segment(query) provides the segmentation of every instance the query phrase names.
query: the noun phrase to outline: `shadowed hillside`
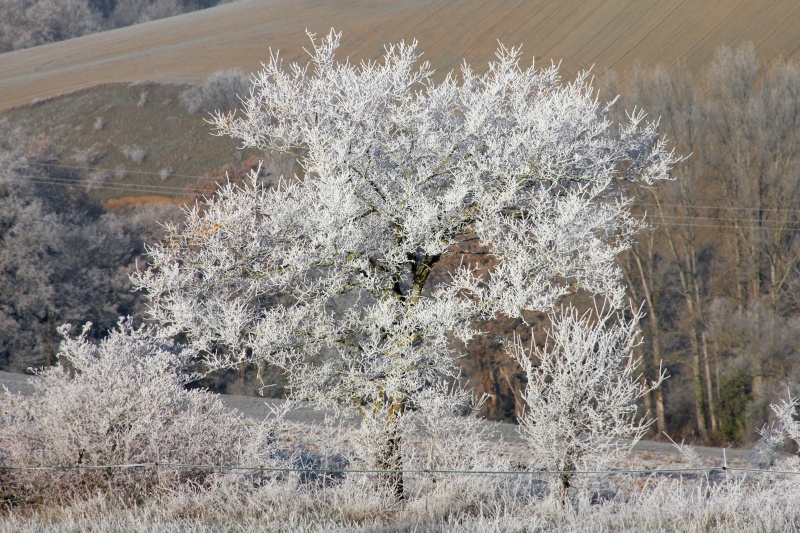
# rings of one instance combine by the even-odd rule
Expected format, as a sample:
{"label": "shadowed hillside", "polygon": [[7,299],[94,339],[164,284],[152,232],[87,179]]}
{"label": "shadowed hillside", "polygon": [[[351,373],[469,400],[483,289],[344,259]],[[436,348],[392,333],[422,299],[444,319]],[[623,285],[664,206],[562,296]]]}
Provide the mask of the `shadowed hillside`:
{"label": "shadowed hillside", "polygon": [[689,69],[698,73],[708,65],[717,46],[752,41],[760,58],[769,60],[778,56],[800,58],[800,4],[793,0],[756,1],[706,0],[609,0],[597,1],[573,0],[461,1],[405,0],[382,4],[365,0],[317,2],[310,0],[242,0],[198,12],[21,51],[0,55],[0,110],[102,83],[141,80],[199,82],[218,69],[240,67],[247,72],[255,70],[268,57],[269,47],[285,51],[287,61],[298,58],[307,42],[304,29],[323,34],[332,26],[344,32],[344,52],[355,58],[374,58],[382,53],[383,42],[418,38],[427,58],[440,72],[456,68],[464,56],[474,65],[484,64],[492,56],[498,39],[509,45],[523,43],[526,52],[545,62],[561,60],[566,74],[594,65],[598,73],[612,68],[622,73],[637,63],[671,65],[683,57]]}

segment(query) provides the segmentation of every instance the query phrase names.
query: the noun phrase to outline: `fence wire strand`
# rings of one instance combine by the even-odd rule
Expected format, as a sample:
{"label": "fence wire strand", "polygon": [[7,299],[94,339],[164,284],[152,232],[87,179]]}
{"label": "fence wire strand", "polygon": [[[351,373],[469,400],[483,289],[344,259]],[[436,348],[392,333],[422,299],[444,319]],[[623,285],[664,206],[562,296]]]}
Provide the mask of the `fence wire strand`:
{"label": "fence wire strand", "polygon": [[777,470],[727,466],[672,468],[653,468],[561,471],[555,470],[522,468],[517,470],[466,470],[444,469],[335,469],[321,468],[244,466],[232,465],[211,465],[155,462],[143,463],[100,465],[23,466],[19,467],[0,465],[0,471],[87,470],[149,468],[163,467],[181,469],[236,470],[278,473],[333,474],[462,474],[481,475],[561,475],[566,473],[572,475],[594,475],[639,474],[648,475],[686,473],[736,472],[784,475],[800,474],[800,471],[786,470]]}

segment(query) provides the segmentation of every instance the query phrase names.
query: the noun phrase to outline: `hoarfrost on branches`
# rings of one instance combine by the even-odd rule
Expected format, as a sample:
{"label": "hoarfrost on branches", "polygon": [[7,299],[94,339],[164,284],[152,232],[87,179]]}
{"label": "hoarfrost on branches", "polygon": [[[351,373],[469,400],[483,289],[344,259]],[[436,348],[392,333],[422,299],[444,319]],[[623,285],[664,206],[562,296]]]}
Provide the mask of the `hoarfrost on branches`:
{"label": "hoarfrost on branches", "polygon": [[[311,36],[310,63],[284,66],[277,52],[257,75],[239,113],[215,115],[216,133],[240,139],[243,145],[291,154],[303,168],[303,176],[286,177],[277,189],[267,189],[254,177],[244,186],[229,185],[188,213],[184,229],[172,228],[166,242],[150,248],[151,267],[135,276],[136,284],[150,293],[152,317],[162,324],[164,335],[184,334],[190,348],[212,368],[229,367],[243,361],[266,362],[286,368],[293,397],[339,408],[356,407],[365,413],[386,410],[388,456],[399,458],[399,439],[392,427],[419,394],[455,373],[453,338],[468,342],[477,332],[473,321],[501,315],[520,317],[524,311],[550,309],[563,297],[581,289],[606,299],[611,307],[623,306],[623,289],[614,260],[641,224],[631,216],[622,181],[646,184],[665,178],[676,157],[664,149],[655,125],[638,112],[617,128],[606,117],[607,108],[593,96],[587,72],[564,85],[555,66],[541,70],[519,67],[520,49],[501,46],[485,74],[475,74],[467,64],[437,84],[427,63],[420,63],[416,42],[388,46],[382,62],[342,63],[334,57],[341,35],[333,31],[320,41]],[[445,280],[432,284],[431,271],[455,263]],[[478,259],[492,257],[492,268],[477,270]],[[378,465],[394,468],[400,463],[388,459]]]}
{"label": "hoarfrost on branches", "polygon": [[[516,338],[508,353],[522,366],[527,378],[527,385],[522,397],[526,409],[519,419],[519,433],[530,446],[536,465],[561,474],[552,480],[562,501],[567,497],[575,471],[604,468],[643,437],[651,422],[643,418],[637,419],[636,401],[661,384],[666,375],[662,370],[655,382],[645,383],[637,372],[640,361],[634,357],[633,350],[638,343],[638,314],[627,320],[610,311],[594,310],[581,315],[574,307],[567,307],[551,313],[552,326],[548,332],[548,340],[543,348],[535,346],[527,351]],[[540,362],[538,366],[533,365],[534,358]]]}
{"label": "hoarfrost on branches", "polygon": [[4,488],[26,503],[55,502],[61,504],[104,492],[123,502],[135,502],[146,496],[192,484],[201,485],[215,479],[215,473],[205,468],[184,468],[167,465],[156,468],[129,468],[114,466],[157,462],[217,466],[271,464],[274,452],[272,431],[267,423],[252,423],[226,409],[219,396],[203,390],[187,390],[183,387],[196,376],[182,374],[189,357],[170,343],[159,342],[148,328],[134,328],[131,318],[119,320],[117,328],[97,345],[87,338],[91,324],[87,323],[78,337],[68,336],[69,324],[59,329],[65,336],[58,353],[59,359],[70,367],[59,365],[37,370],[33,396],[0,394],[0,461],[10,469],[4,473]]}

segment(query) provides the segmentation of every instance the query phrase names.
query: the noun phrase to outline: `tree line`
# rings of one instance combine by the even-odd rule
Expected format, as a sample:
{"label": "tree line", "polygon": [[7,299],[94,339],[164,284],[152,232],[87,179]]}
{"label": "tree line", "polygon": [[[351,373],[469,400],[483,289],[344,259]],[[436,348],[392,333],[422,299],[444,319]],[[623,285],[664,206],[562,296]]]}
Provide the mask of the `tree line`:
{"label": "tree line", "polygon": [[645,396],[646,407],[657,419],[657,431],[696,437],[706,441],[735,442],[754,440],[757,429],[768,421],[768,405],[790,389],[796,395],[800,372],[800,255],[800,66],[784,58],[768,64],[758,59],[751,43],[735,49],[721,47],[706,72],[695,77],[680,63],[670,68],[636,69],[621,76],[612,72],[602,75],[600,85],[603,96],[623,95],[615,107],[617,115],[638,106],[652,117],[660,117],[660,130],[686,159],[672,170],[672,180],[634,191],[638,208],[654,228],[639,234],[636,245],[620,257],[631,299],[645,307],[643,352],[647,375],[656,375],[660,361],[671,375],[663,387]]}
{"label": "tree line", "polygon": [[123,27],[215,6],[227,0],[0,0],[0,53],[74,38],[93,33]]}

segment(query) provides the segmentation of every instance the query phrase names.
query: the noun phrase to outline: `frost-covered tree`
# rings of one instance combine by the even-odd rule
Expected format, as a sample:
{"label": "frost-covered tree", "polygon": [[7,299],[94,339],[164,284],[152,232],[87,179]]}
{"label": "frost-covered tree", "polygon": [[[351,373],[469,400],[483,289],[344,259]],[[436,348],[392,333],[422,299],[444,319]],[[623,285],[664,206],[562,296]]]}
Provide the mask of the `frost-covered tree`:
{"label": "frost-covered tree", "polygon": [[[629,320],[610,311],[597,310],[581,314],[572,306],[551,313],[552,328],[547,332],[548,341],[543,348],[535,346],[528,352],[516,338],[508,353],[522,366],[528,381],[523,396],[525,410],[519,420],[519,433],[529,445],[536,465],[561,474],[553,482],[561,502],[566,500],[576,470],[604,468],[626,451],[644,436],[651,422],[637,416],[637,401],[659,385],[665,377],[663,370],[653,383],[644,382],[638,372],[641,361],[634,356],[633,349],[638,343],[638,314]],[[532,359],[540,361],[535,367]]]}
{"label": "frost-covered tree", "polygon": [[69,170],[58,168],[58,151],[49,139],[29,140],[19,132],[0,126],[0,368],[20,372],[32,367],[52,364],[60,341],[56,327],[63,322],[91,319],[102,330],[110,328],[121,314],[136,312],[139,299],[131,293],[128,273],[135,268],[135,257],[143,251],[143,242],[135,235],[145,233],[147,225],[131,217],[126,219],[107,212],[81,190],[63,186],[65,179],[74,177]]}
{"label": "frost-covered tree", "polygon": [[[334,59],[341,35],[333,32],[313,45],[310,64],[285,67],[277,53],[257,76],[241,113],[215,116],[216,133],[241,139],[243,145],[290,154],[298,160],[304,175],[288,178],[276,189],[264,188],[255,177],[243,187],[231,185],[189,212],[184,229],[172,228],[166,241],[150,248],[151,267],[135,276],[137,286],[150,292],[152,317],[163,325],[163,335],[183,335],[189,347],[212,368],[229,367],[245,361],[270,363],[286,369],[293,397],[339,408],[356,407],[370,417],[381,412],[386,424],[382,448],[374,451],[375,465],[385,469],[401,469],[399,421],[418,395],[455,373],[456,340],[468,341],[477,333],[474,320],[552,308],[563,296],[582,290],[603,297],[615,308],[623,304],[623,291],[614,261],[640,224],[630,216],[624,182],[649,183],[666,177],[675,159],[658,138],[656,128],[639,112],[617,128],[606,119],[607,108],[593,96],[586,72],[564,85],[555,67],[542,70],[519,67],[520,49],[501,46],[485,74],[477,74],[465,63],[460,73],[435,82],[428,63],[420,63],[416,43],[388,46],[383,61],[352,64]],[[397,495],[403,493],[400,474],[386,479]]]}

